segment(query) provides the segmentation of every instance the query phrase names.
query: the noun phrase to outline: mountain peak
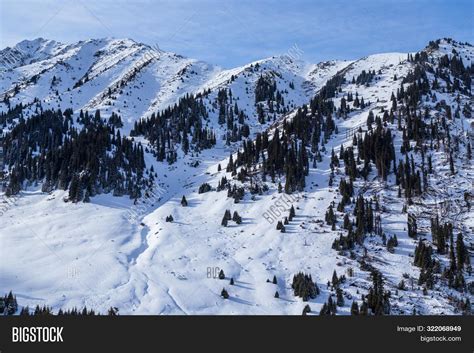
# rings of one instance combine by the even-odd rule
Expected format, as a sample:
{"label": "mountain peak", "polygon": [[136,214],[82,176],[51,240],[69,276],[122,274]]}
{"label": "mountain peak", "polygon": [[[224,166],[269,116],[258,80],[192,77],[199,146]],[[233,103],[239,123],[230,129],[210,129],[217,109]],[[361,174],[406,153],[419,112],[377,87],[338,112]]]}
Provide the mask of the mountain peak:
{"label": "mountain peak", "polygon": [[62,43],[52,40],[46,39],[39,37],[31,40],[27,39],[22,41],[11,47],[7,47],[0,51],[0,68],[5,69],[11,69],[41,60],[47,59],[55,55],[64,46]]}

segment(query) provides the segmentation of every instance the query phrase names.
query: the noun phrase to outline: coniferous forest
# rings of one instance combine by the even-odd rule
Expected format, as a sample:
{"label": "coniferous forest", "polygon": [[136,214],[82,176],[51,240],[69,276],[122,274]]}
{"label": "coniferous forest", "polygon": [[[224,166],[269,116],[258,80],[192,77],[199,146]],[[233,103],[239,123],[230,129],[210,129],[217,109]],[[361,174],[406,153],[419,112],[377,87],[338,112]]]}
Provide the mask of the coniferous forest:
{"label": "coniferous forest", "polygon": [[146,167],[144,160],[143,146],[121,136],[120,130],[116,128],[117,122],[112,119],[107,122],[101,119],[99,110],[93,115],[81,112],[75,122],[70,109],[63,112],[46,110],[26,120],[21,118],[12,130],[6,134],[3,142],[5,166],[11,171],[5,191],[7,196],[15,195],[24,187],[41,183],[43,193],[58,189],[69,190],[69,198],[71,202],[88,201],[97,194],[110,192],[117,196],[128,195],[132,198],[139,197],[145,184],[144,171]]}

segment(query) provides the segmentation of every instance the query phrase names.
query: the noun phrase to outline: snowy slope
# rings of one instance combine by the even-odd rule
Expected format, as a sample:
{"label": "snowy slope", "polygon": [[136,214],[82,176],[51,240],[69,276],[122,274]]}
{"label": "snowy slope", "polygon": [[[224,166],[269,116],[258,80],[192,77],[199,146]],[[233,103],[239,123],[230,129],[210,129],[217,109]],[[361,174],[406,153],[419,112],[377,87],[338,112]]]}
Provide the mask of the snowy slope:
{"label": "snowy slope", "polygon": [[[136,206],[129,198],[98,195],[88,204],[63,203],[65,192],[57,190],[49,194],[42,193],[40,187],[32,187],[5,203],[0,216],[0,289],[14,291],[21,305],[50,305],[55,309],[88,306],[104,313],[111,306],[119,308],[121,314],[289,314],[300,315],[306,303],[292,294],[291,281],[294,274],[300,271],[311,273],[322,293],[308,303],[315,315],[333,292],[326,285],[334,270],[349,277],[343,288],[346,304],[338,309],[338,314],[349,314],[351,301],[366,293],[371,283],[368,273],[360,269],[359,263],[332,250],[331,245],[339,233],[325,224],[324,217],[329,204],[341,198],[336,188],[344,174],[343,167],[336,171],[334,186],[328,187],[331,151],[351,145],[355,129],[367,130],[366,122],[370,110],[380,115],[391,107],[390,97],[413,68],[405,53],[376,54],[354,61],[309,64],[287,58],[269,58],[234,69],[227,70],[171,53],[160,52],[130,40],[88,40],[67,46],[57,44],[39,43],[7,70],[0,73],[1,91],[10,92],[17,85],[21,88],[9,101],[29,103],[37,96],[45,107],[101,110],[105,116],[113,111],[120,113],[126,123],[124,131],[128,131],[134,120],[170,106],[187,93],[211,91],[204,99],[210,110],[220,88],[230,89],[250,119],[252,134],[266,129],[272,124],[259,124],[255,119],[255,83],[261,75],[272,75],[279,89],[286,90],[285,100],[293,109],[302,106],[335,74],[343,75],[346,80],[334,101],[338,108],[342,97],[357,93],[368,105],[362,109],[355,108],[345,117],[336,117],[338,131],[327,143],[322,162],[309,170],[305,191],[291,195],[278,193],[277,184],[267,183],[269,191],[252,196],[249,192],[238,205],[221,190],[198,194],[198,187],[206,181],[215,189],[222,177],[233,178],[225,169],[230,153],[236,152],[238,144],[228,146],[223,139],[218,139],[216,146],[197,155],[180,153],[178,161],[173,165],[157,162],[151,153],[146,152],[146,161],[158,174],[155,196],[141,198]],[[355,186],[357,192],[367,196],[377,194],[388,210],[382,215],[385,233],[397,235],[400,244],[393,253],[387,252],[378,237],[366,241],[367,255],[384,276],[387,288],[393,292],[392,311],[396,314],[410,314],[415,310],[423,314],[456,314],[450,296],[459,295],[451,289],[439,288],[426,296],[416,284],[420,270],[413,265],[412,256],[416,242],[406,235],[406,213],[402,212],[403,202],[397,198],[392,175],[384,185],[373,174],[366,182],[358,181]],[[457,161],[458,176],[449,176],[445,153],[441,150],[433,159],[437,172],[429,182],[457,199],[473,185],[474,171],[472,163],[461,158]],[[296,216],[283,234],[275,229],[277,219],[268,218],[268,212],[277,202],[284,203],[285,215],[292,204],[296,210]],[[442,41],[438,49],[430,51],[430,57],[437,58],[456,49],[468,66],[474,58],[473,46]],[[458,222],[468,236],[467,242],[473,242],[473,212],[460,208]],[[451,122],[460,139],[466,140],[473,118]],[[221,220],[226,209],[239,212],[244,222],[222,227]],[[375,70],[376,75],[368,87],[351,82],[363,71]],[[455,107],[457,95],[443,92],[441,87],[435,94]],[[407,284],[415,282],[410,290],[396,292],[396,287],[406,273]],[[422,213],[430,199],[410,206],[410,211]],[[217,113],[211,111],[209,124],[218,131]],[[215,279],[215,268],[224,269],[226,280]],[[401,134],[393,127],[397,152],[401,144]],[[228,301],[219,296],[224,286],[231,295]],[[189,203],[186,208],[179,205],[183,194]],[[0,57],[5,63],[10,52],[3,50]],[[468,104],[470,97],[461,96],[461,104]],[[277,284],[266,282],[274,276],[279,280]],[[173,215],[174,222],[164,222],[168,215]],[[434,111],[435,103],[427,102],[427,106]],[[273,298],[277,290],[280,298]]]}

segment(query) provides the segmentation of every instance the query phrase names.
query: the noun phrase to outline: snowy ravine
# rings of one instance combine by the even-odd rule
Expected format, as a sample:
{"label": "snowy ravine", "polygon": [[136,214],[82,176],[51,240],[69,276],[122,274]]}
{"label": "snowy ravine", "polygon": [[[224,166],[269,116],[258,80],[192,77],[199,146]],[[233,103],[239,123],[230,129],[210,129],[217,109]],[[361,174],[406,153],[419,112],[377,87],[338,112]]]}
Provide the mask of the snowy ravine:
{"label": "snowy ravine", "polygon": [[[337,308],[337,314],[349,315],[353,301],[366,294],[372,283],[368,272],[361,269],[359,262],[332,249],[333,240],[340,235],[343,213],[337,213],[338,225],[334,231],[324,220],[330,203],[340,201],[339,182],[344,177],[344,163],[335,170],[331,187],[331,150],[339,156],[340,148],[352,146],[354,134],[366,132],[369,112],[380,116],[392,107],[391,97],[414,67],[405,53],[376,54],[354,61],[333,61],[313,65],[287,56],[269,58],[234,69],[224,69],[176,54],[159,51],[132,40],[101,39],[65,44],[39,38],[0,51],[0,110],[7,112],[6,95],[11,106],[23,103],[25,120],[34,115],[38,99],[44,109],[73,109],[75,116],[82,110],[92,112],[98,109],[106,119],[114,112],[121,115],[124,125],[121,131],[127,136],[137,120],[176,104],[184,95],[208,92],[204,100],[209,112],[208,127],[216,131],[217,141],[213,148],[185,155],[178,147],[178,160],[172,164],[157,161],[147,140],[141,136],[134,137],[146,147],[145,163],[157,173],[156,184],[150,197],[143,196],[136,203],[128,197],[115,197],[110,194],[97,195],[88,203],[63,202],[68,192],[60,189],[43,194],[40,184],[26,187],[17,195],[8,198],[0,192],[0,290],[14,292],[21,306],[49,305],[55,310],[86,306],[104,314],[111,307],[117,307],[120,314],[279,314],[300,315],[306,304],[310,304],[312,314],[318,314],[323,305],[336,292],[327,285],[335,272],[348,278],[342,287],[346,304]],[[473,262],[474,211],[461,204],[465,193],[473,194],[474,164],[465,158],[467,141],[474,141],[473,118],[465,115],[452,121],[451,133],[462,142],[456,160],[456,174],[451,176],[446,153],[441,148],[433,157],[434,174],[430,175],[430,185],[436,190],[419,198],[405,211],[392,173],[384,184],[372,170],[367,180],[357,179],[354,184],[356,195],[377,196],[384,209],[381,215],[384,233],[397,236],[399,244],[391,254],[378,236],[368,235],[365,244],[367,260],[382,273],[386,290],[390,290],[392,314],[460,314],[452,297],[473,301],[473,294],[467,290],[462,293],[441,284],[427,293],[416,283],[421,269],[413,265],[413,254],[418,241],[407,236],[407,211],[418,216],[421,236],[431,239],[428,217],[423,218],[423,212],[435,207],[434,198],[445,195],[459,204],[447,210],[447,217],[455,217]],[[290,195],[278,192],[278,182],[265,181],[269,191],[253,195],[248,192],[238,204],[227,194],[227,190],[215,191],[221,178],[236,179],[226,169],[229,157],[241,147],[241,142],[226,143],[224,128],[217,123],[218,114],[213,105],[221,88],[230,89],[239,106],[249,118],[250,139],[266,129],[272,133],[313,97],[335,74],[346,78],[333,100],[336,108],[350,92],[364,98],[366,106],[359,108],[348,102],[353,109],[345,117],[334,114],[337,130],[328,140],[317,167],[310,166],[304,190]],[[254,99],[256,81],[263,75],[271,75],[282,93],[289,112],[276,114],[274,121],[259,123]],[[474,49],[470,44],[441,40],[438,48],[430,51],[430,59],[457,51],[466,67],[473,67]],[[291,287],[293,276],[299,272],[310,274],[322,293],[306,302],[295,296]],[[455,111],[457,106],[472,105],[472,94],[446,93],[442,85],[436,90],[437,102],[443,100]],[[391,128],[398,162],[402,137],[396,122],[386,124]],[[275,229],[277,222],[287,215],[292,204],[296,214],[283,233]],[[220,224],[226,208],[242,217],[241,225],[231,221],[226,228]],[[351,82],[363,72],[375,71],[376,76],[368,86]],[[271,214],[276,204],[284,204],[285,211],[275,218]],[[199,194],[198,187],[207,182],[214,190]],[[434,117],[436,103],[430,100],[424,103]],[[396,289],[403,278],[407,283],[405,291]],[[466,284],[474,282],[474,276],[465,273]],[[221,297],[223,287],[230,293],[228,300]],[[225,279],[216,278],[220,268],[225,272]],[[180,203],[184,195],[188,203],[185,208]],[[164,222],[168,215],[173,215],[173,222]],[[2,127],[7,132],[13,126],[6,124]],[[251,183],[235,182],[248,188]]]}

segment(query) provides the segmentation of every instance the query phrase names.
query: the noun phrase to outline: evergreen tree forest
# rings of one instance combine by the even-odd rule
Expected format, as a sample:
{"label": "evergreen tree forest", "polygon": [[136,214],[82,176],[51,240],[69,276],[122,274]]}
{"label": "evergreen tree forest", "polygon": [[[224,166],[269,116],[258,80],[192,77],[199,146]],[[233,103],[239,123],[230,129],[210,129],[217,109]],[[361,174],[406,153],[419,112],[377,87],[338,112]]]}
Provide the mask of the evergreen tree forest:
{"label": "evergreen tree forest", "polygon": [[69,200],[73,202],[87,201],[96,194],[112,192],[115,196],[128,195],[132,198],[138,198],[146,182],[144,175],[145,167],[143,147],[129,139],[121,136],[120,131],[115,129],[120,120],[115,114],[111,122],[101,119],[99,110],[93,115],[82,111],[75,122],[71,110],[59,111],[45,110],[26,120],[20,116],[18,121],[3,139],[5,165],[10,170],[9,181],[6,187],[6,195],[14,195],[27,186],[42,183],[42,191],[47,192],[57,189],[69,190]]}
{"label": "evergreen tree forest", "polygon": [[135,122],[134,127],[131,132],[130,136],[142,136],[146,137],[154,148],[154,153],[158,161],[166,161],[170,164],[174,163],[177,158],[177,144],[180,144],[183,151],[186,155],[190,150],[198,151],[210,148],[216,144],[216,138],[214,132],[205,127],[204,121],[208,118],[208,113],[203,102],[201,97],[196,97],[192,95],[187,95],[179,100],[177,104],[172,107],[168,108],[162,112],[154,113],[149,117]]}
{"label": "evergreen tree forest", "polygon": [[273,184],[281,179],[285,179],[284,191],[289,194],[298,191],[302,191],[305,187],[305,179],[309,171],[310,159],[314,163],[321,158],[321,152],[331,136],[337,129],[333,116],[334,104],[330,98],[334,96],[328,93],[328,89],[336,89],[334,85],[343,83],[342,81],[334,82],[330,80],[308,105],[299,108],[291,119],[284,119],[282,124],[274,129],[271,133],[267,130],[257,134],[254,140],[243,141],[242,147],[237,153],[237,157],[230,156],[227,168],[235,176],[239,167],[244,177],[242,181],[249,179],[252,171],[257,168],[260,172],[262,181],[266,182],[269,177]]}
{"label": "evergreen tree forest", "polygon": [[[25,306],[20,309],[17,302],[16,296],[11,291],[3,297],[0,297],[0,315],[14,315],[18,314],[21,316],[54,316],[52,315],[61,316],[61,315],[68,316],[90,316],[101,315],[101,314],[92,309],[88,309],[85,305],[81,310],[76,307],[64,310],[60,308],[55,315],[52,308],[46,305],[41,306],[37,305],[34,309]],[[108,311],[107,315],[118,315],[118,309],[111,307]]]}
{"label": "evergreen tree forest", "polygon": [[[471,109],[467,103],[463,106],[458,99],[458,106],[455,110],[443,100],[438,101],[436,92],[459,92],[470,97],[471,79],[474,71],[472,66],[466,67],[456,53],[435,58],[429,58],[425,50],[414,55],[408,55],[407,61],[412,64],[412,70],[402,79],[399,87],[391,96],[391,110],[381,108],[379,112],[369,111],[366,131],[359,130],[354,133],[352,146],[341,146],[338,154],[332,153],[331,166],[332,172],[342,164],[343,175],[339,179],[340,202],[331,204],[326,213],[326,223],[339,233],[333,244],[333,249],[352,258],[363,257],[364,242],[368,235],[377,235],[388,251],[395,252],[398,245],[398,237],[385,234],[381,220],[384,211],[376,196],[368,197],[364,195],[371,180],[377,180],[387,189],[393,185],[398,189],[398,197],[404,205],[402,211],[407,215],[406,232],[408,237],[418,242],[413,255],[413,264],[421,269],[417,284],[426,290],[433,290],[440,281],[461,292],[467,291],[464,275],[472,271],[463,231],[455,228],[449,219],[441,219],[434,213],[431,218],[431,243],[420,235],[420,220],[418,213],[410,211],[410,206],[422,202],[435,187],[430,185],[431,176],[435,173],[433,165],[433,155],[443,150],[451,176],[457,174],[456,157],[467,161],[472,158],[470,142],[452,136],[453,120],[471,117]],[[388,297],[382,288],[383,280],[380,273],[373,271],[373,285],[371,291],[362,304],[365,310],[379,315],[389,312]],[[376,72],[363,72],[352,80],[353,84],[368,85],[377,77]],[[338,111],[344,117],[350,110],[346,103],[353,101],[353,97],[345,96]],[[355,314],[361,314],[361,309],[356,302],[350,310]],[[322,313],[332,313],[328,302]],[[397,137],[401,137],[401,146],[394,143]],[[429,102],[435,108],[429,109],[424,102]],[[445,264],[441,256],[446,256],[449,264]],[[466,153],[460,155],[462,144]],[[463,207],[471,207],[468,200]],[[367,270],[374,270],[368,265]]]}

